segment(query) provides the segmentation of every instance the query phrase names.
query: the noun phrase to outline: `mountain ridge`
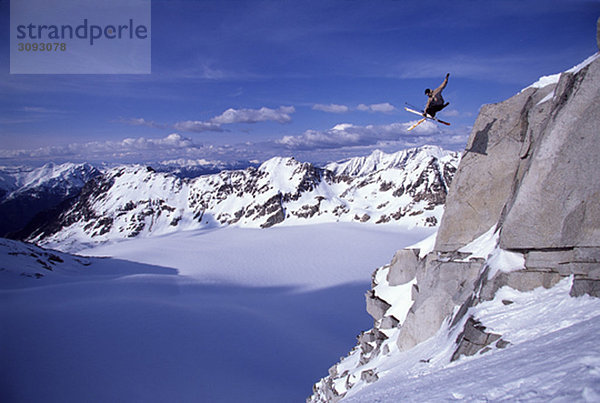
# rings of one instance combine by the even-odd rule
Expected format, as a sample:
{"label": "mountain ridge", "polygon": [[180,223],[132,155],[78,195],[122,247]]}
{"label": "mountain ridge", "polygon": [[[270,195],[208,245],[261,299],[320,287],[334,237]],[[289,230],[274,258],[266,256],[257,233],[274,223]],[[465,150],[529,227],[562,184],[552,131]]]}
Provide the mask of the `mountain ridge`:
{"label": "mountain ridge", "polygon": [[[218,227],[231,225],[266,228],[276,225],[294,225],[325,222],[365,222],[384,224],[435,226],[439,221],[449,186],[458,163],[458,154],[432,145],[388,154],[376,150],[369,156],[329,164],[324,168],[289,157],[275,157],[259,165],[241,170],[225,170],[218,173],[191,178],[183,178],[145,166],[125,166],[113,168],[94,178],[82,188],[80,196],[65,209],[28,234],[26,238],[42,245],[65,247],[65,241],[75,244],[158,235],[181,230]],[[348,172],[348,166],[361,167],[358,171]]]}
{"label": "mountain ridge", "polygon": [[87,163],[81,164],[68,163],[62,164],[49,163],[37,168],[5,168],[0,171],[0,216],[4,217],[0,225],[0,237],[19,231],[39,213],[57,207],[66,200],[77,196],[87,181],[101,174],[100,170]]}

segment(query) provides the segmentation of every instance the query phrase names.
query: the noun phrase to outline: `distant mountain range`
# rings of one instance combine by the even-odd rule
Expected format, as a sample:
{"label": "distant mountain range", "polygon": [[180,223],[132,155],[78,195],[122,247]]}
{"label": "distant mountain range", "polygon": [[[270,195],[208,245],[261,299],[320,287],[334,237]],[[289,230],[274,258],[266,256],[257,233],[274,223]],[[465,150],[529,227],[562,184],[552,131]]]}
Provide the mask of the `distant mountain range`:
{"label": "distant mountain range", "polygon": [[30,208],[28,216],[17,215],[7,232],[21,229],[14,237],[65,249],[75,248],[79,245],[133,237],[158,235],[182,230],[217,227],[231,225],[266,228],[275,225],[297,225],[321,222],[352,221],[380,224],[395,223],[408,226],[435,226],[439,221],[450,183],[459,161],[458,153],[443,150],[432,145],[387,154],[377,150],[367,157],[357,157],[319,167],[290,158],[275,157],[256,167],[251,166],[245,169],[223,170],[218,173],[187,177],[176,163],[162,165],[158,170],[144,166],[119,166],[103,172],[87,164],[50,165],[28,172],[2,172],[4,195],[0,202],[0,213],[10,216],[17,206],[38,201],[40,207]]}
{"label": "distant mountain range", "polygon": [[94,177],[101,175],[100,170],[88,164],[78,164],[68,163],[59,165],[50,163],[38,168],[0,168],[0,175],[0,232],[1,237],[20,230],[27,224],[39,213],[55,208],[65,201],[77,196],[85,184]]}

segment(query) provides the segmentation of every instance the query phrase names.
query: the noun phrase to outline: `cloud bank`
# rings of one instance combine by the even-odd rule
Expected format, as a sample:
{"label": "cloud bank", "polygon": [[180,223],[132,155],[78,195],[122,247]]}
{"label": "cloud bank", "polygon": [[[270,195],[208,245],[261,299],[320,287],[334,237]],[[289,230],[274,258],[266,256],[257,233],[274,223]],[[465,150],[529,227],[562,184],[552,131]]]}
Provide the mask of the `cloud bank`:
{"label": "cloud bank", "polygon": [[73,143],[57,146],[50,146],[27,150],[0,150],[0,158],[8,162],[13,161],[52,160],[56,161],[65,160],[76,162],[80,161],[91,162],[142,162],[176,155],[201,154],[211,147],[195,143],[192,139],[184,137],[177,133],[172,133],[163,138],[151,139],[143,137],[133,138],[128,138],[118,141],[101,141],[81,143]]}
{"label": "cloud bank", "polygon": [[231,108],[227,110],[220,115],[210,119],[210,123],[220,125],[224,124],[243,123],[254,123],[268,121],[274,121],[280,123],[288,123],[292,120],[290,115],[295,112],[295,108],[292,106],[282,106],[277,109],[272,109],[265,107],[258,109],[235,109]]}
{"label": "cloud bank", "polygon": [[177,131],[188,132],[193,132],[198,133],[210,131],[211,132],[221,132],[225,131],[222,129],[220,124],[210,122],[198,121],[193,121],[189,120],[187,121],[183,121],[177,122],[171,127]]}
{"label": "cloud bank", "polygon": [[[59,162],[82,162],[115,164],[124,163],[143,163],[150,164],[167,160],[197,160],[201,159],[219,161],[226,163],[239,161],[264,160],[276,156],[294,156],[305,161],[318,162],[326,162],[351,156],[364,155],[377,148],[389,152],[429,144],[433,144],[450,149],[456,149],[463,146],[470,131],[463,129],[457,131],[443,130],[434,123],[427,121],[408,133],[407,129],[416,121],[402,123],[398,122],[380,125],[359,125],[348,123],[341,123],[325,130],[307,130],[297,135],[288,135],[268,140],[219,145],[207,145],[178,133],[173,133],[161,138],[150,138],[142,137],[51,146],[25,150],[0,150],[0,163],[8,165],[23,164],[38,164],[50,161]],[[224,113],[218,117],[221,122],[252,122],[258,119],[273,120],[277,118],[283,121],[287,119],[284,115],[289,114],[293,110],[280,108],[276,110],[236,110],[232,113]],[[177,123],[178,130],[194,132],[209,130],[223,130],[217,123],[202,121],[186,121]],[[131,120],[130,124],[147,125],[154,127],[155,123],[141,119]]]}
{"label": "cloud bank", "polygon": [[330,113],[344,113],[348,112],[352,110],[356,110],[365,112],[384,113],[391,113],[397,110],[395,106],[387,102],[383,103],[373,104],[368,105],[362,103],[355,107],[351,107],[346,105],[334,104],[317,104],[313,105],[312,109]]}
{"label": "cloud bank", "polygon": [[312,108],[313,110],[317,110],[330,113],[345,113],[349,111],[350,109],[349,107],[345,105],[331,104],[326,105],[324,104],[315,104]]}
{"label": "cloud bank", "polygon": [[222,125],[233,124],[238,123],[249,124],[268,121],[274,121],[283,124],[291,122],[292,118],[291,116],[295,111],[294,106],[281,106],[276,109],[264,107],[257,109],[239,109],[229,108],[221,114],[212,118],[207,121],[193,120],[179,121],[171,125],[159,123],[141,118],[121,119],[120,122],[130,125],[137,126],[144,126],[162,129],[172,129],[181,132],[191,132],[195,133],[208,132],[224,132]]}
{"label": "cloud bank", "polygon": [[395,111],[396,109],[394,106],[389,103],[385,102],[387,103],[381,103],[368,105],[362,104],[358,105],[357,109],[361,111],[375,112],[384,113],[390,113]]}
{"label": "cloud bank", "polygon": [[419,135],[428,135],[440,132],[437,125],[428,121],[419,126],[411,132],[406,131],[414,122],[400,123],[393,123],[385,125],[372,125],[362,126],[346,123],[336,125],[330,129],[324,131],[312,130],[305,131],[302,135],[296,136],[285,136],[275,142],[288,149],[296,150],[327,149],[351,146],[364,146],[373,145],[382,141],[399,140],[405,137]]}

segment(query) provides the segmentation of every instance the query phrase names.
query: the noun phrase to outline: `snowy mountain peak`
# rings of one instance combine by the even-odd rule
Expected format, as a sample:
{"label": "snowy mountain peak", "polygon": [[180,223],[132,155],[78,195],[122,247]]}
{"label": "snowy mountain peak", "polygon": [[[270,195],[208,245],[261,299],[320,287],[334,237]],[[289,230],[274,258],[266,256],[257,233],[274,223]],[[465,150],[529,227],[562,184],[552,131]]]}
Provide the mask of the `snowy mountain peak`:
{"label": "snowy mountain peak", "polygon": [[293,171],[300,163],[292,157],[274,157],[262,163],[257,170],[272,174],[283,171],[289,172]]}
{"label": "snowy mountain peak", "polygon": [[142,166],[119,167],[110,170],[84,187],[81,196],[58,216],[29,235],[29,239],[67,249],[72,248],[66,241],[76,244],[107,241],[113,239],[164,234],[182,230],[230,225],[264,228],[283,223],[287,225],[329,222],[367,222],[375,224],[397,224],[405,226],[436,226],[440,218],[448,189],[458,162],[458,156],[452,153],[439,151],[449,157],[444,161],[438,160],[430,150],[424,149],[419,152],[388,154],[378,151],[360,160],[353,160],[341,165],[330,165],[333,169],[322,168],[287,157],[272,158],[256,168],[220,172],[191,179],[182,179],[174,175]]}
{"label": "snowy mountain peak", "polygon": [[356,157],[329,164],[325,167],[339,175],[363,176],[380,170],[389,169],[406,169],[406,164],[410,161],[415,162],[435,159],[440,160],[447,158],[454,159],[458,158],[458,153],[445,150],[437,146],[423,146],[421,147],[408,149],[394,153],[388,154],[380,150],[373,151],[369,156],[363,157]]}
{"label": "snowy mountain peak", "polygon": [[88,164],[75,164],[71,163],[59,164],[50,163],[38,168],[7,168],[0,171],[0,216],[4,217],[0,222],[0,235],[4,236],[12,232],[22,229],[38,213],[55,207],[65,200],[76,196],[88,180],[101,174],[100,171]]}
{"label": "snowy mountain peak", "polygon": [[77,164],[71,163],[57,164],[50,162],[38,168],[6,169],[0,174],[4,178],[3,182],[11,185],[5,189],[14,192],[22,193],[27,190],[42,187],[47,188],[60,186],[66,189],[74,189],[81,188],[86,181],[91,177],[100,174],[98,170],[89,164]]}
{"label": "snowy mountain peak", "polygon": [[91,168],[88,164],[82,165],[78,165],[71,163],[66,163],[61,165],[57,165],[51,162],[41,167],[30,172],[22,176],[22,183],[19,183],[20,186],[36,186],[46,181],[62,177],[73,176],[82,171],[85,171],[86,168],[90,169]]}

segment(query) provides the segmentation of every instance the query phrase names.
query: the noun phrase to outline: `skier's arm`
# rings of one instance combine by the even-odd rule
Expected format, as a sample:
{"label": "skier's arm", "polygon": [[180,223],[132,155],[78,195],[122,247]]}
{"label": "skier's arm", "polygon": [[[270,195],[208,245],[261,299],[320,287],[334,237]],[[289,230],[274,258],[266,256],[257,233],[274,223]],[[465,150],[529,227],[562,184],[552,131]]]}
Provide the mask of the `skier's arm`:
{"label": "skier's arm", "polygon": [[445,78],[443,82],[435,91],[437,93],[441,92],[446,86],[448,82],[449,74],[450,73],[447,73]]}
{"label": "skier's arm", "polygon": [[426,112],[430,106],[431,102],[432,104],[433,98],[431,97],[429,97],[424,109],[424,113],[426,113]]}

